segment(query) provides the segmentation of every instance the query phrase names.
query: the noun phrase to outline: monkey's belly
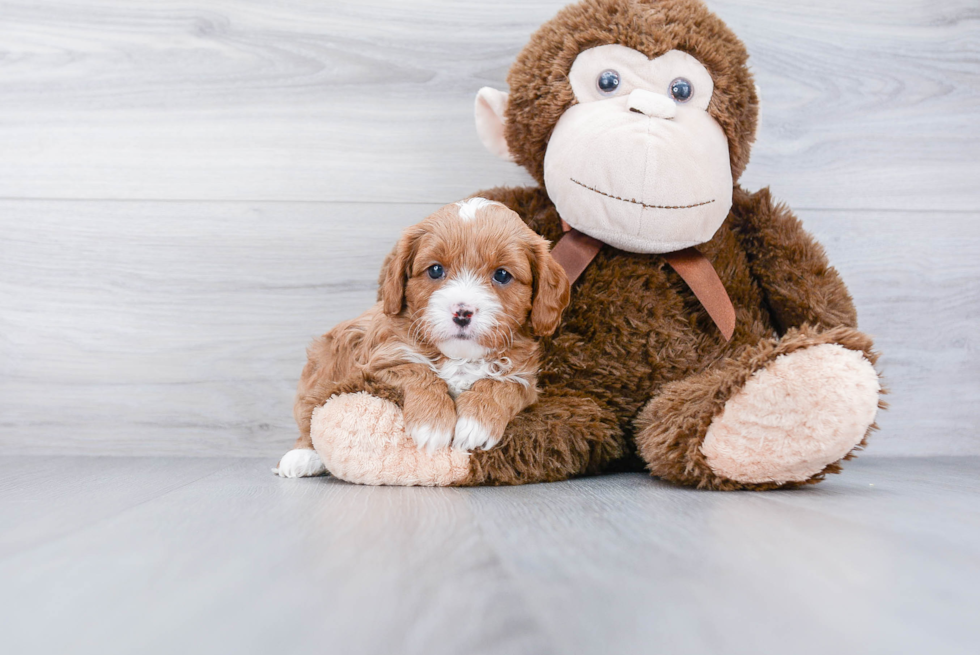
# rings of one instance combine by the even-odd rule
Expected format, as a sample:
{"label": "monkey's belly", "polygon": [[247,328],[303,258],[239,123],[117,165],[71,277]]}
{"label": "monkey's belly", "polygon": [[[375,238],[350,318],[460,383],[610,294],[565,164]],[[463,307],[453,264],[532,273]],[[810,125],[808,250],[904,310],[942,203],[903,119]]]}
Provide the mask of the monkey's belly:
{"label": "monkey's belly", "polygon": [[[554,339],[545,346],[541,382],[544,389],[554,385],[587,393],[611,407],[627,421],[665,384],[697,372],[765,336],[745,329],[738,330],[731,343],[725,340],[685,283],[657,255],[635,255],[614,251],[599,255],[573,291],[572,302]],[[746,298],[733,298],[737,311]]]}

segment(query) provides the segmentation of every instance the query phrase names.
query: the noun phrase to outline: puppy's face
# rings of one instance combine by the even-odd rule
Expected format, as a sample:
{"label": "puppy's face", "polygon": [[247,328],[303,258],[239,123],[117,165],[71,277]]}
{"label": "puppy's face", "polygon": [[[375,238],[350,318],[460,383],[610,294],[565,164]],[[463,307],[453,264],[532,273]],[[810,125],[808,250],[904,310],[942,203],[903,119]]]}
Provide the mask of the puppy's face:
{"label": "puppy's face", "polygon": [[569,298],[568,282],[563,270],[550,256],[547,242],[527,227],[516,213],[499,204],[477,198],[446,206],[405,232],[387,263],[382,279],[381,296],[385,312],[390,315],[402,314],[411,319],[412,338],[437,348],[448,357],[462,359],[480,359],[489,352],[505,350],[520,331],[524,330],[540,336],[553,333]]}

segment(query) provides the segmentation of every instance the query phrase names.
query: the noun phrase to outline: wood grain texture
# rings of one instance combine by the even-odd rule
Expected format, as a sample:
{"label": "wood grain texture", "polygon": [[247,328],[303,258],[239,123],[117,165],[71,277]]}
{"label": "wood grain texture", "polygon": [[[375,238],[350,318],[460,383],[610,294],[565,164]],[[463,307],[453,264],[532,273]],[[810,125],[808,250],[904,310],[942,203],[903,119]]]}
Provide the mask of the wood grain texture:
{"label": "wood grain texture", "polygon": [[[69,497],[77,515],[74,530],[39,531],[31,546],[0,555],[0,612],[4,617],[4,652],[138,653],[534,653],[691,653],[936,653],[971,654],[980,635],[974,616],[980,599],[980,515],[975,500],[980,488],[979,458],[860,460],[846,476],[834,476],[823,485],[784,493],[713,493],[673,487],[634,473],[517,488],[437,489],[359,487],[331,479],[283,480],[272,476],[264,459],[24,458],[0,458],[2,469],[41,471],[53,466],[51,475],[21,476],[0,487],[0,517],[16,507],[50,528],[63,517]],[[156,482],[163,471],[187,484],[159,487]],[[0,543],[21,527],[0,520]],[[108,496],[141,500],[108,509]]]}
{"label": "wood grain texture", "polygon": [[[379,265],[402,229],[437,208],[427,204],[98,202],[0,201],[0,410],[0,440],[6,453],[51,453],[279,456],[295,436],[290,404],[310,339],[373,304]],[[803,222],[819,237],[849,284],[858,305],[861,327],[876,336],[892,404],[866,454],[980,454],[980,375],[976,327],[980,320],[980,214],[957,213],[803,211]]]}
{"label": "wood grain texture", "polygon": [[141,460],[135,467],[118,458],[89,457],[82,460],[58,456],[44,458],[32,457],[22,459],[4,458],[5,467],[0,486],[0,560],[28,550],[41,544],[65,537],[201,479],[229,465],[228,459],[193,458],[170,460],[161,458]]}
{"label": "wood grain texture", "polygon": [[857,304],[860,328],[875,337],[877,349],[883,354],[878,366],[884,372],[890,408],[878,417],[882,430],[874,435],[866,454],[980,454],[980,356],[977,328],[980,316],[980,213],[803,211],[799,213],[805,225],[826,248],[831,262],[840,270]]}
{"label": "wood grain texture", "polygon": [[[374,489],[319,479],[291,485],[272,475],[265,460],[212,462],[213,474],[25,551],[0,559],[0,606],[5,614],[5,652],[218,653],[322,652],[427,654],[444,651],[449,632],[456,653],[553,653],[499,559],[486,545],[464,496],[454,489],[432,489],[407,496],[404,489]],[[140,481],[126,478],[133,472],[159,466],[159,460],[120,458],[106,484],[119,496],[142,488]],[[77,475],[59,481],[37,481],[32,488],[56,485],[84,497],[91,493]],[[89,459],[72,460],[84,472]],[[35,511],[49,512],[48,505],[33,503]],[[201,460],[190,459],[183,466],[198,467]],[[18,465],[44,462],[29,457]]]}
{"label": "wood grain texture", "polygon": [[[482,152],[472,124],[472,97],[482,85],[503,86],[507,68],[532,31],[564,4],[563,0],[449,3],[436,0],[376,0],[354,3],[307,0],[234,2],[166,0],[147,6],[100,0],[0,2],[0,97],[0,198],[307,200],[449,202],[484,187],[527,180],[525,173]],[[974,209],[980,168],[980,19],[976,0],[879,0],[812,2],[801,0],[714,1],[709,3],[746,42],[763,98],[762,127],[745,183],[752,188],[768,184],[796,208]]]}
{"label": "wood grain texture", "polygon": [[0,272],[0,430],[7,449],[126,454],[273,454],[292,438],[291,401],[309,342],[339,321],[355,316],[373,304],[380,265],[404,226],[415,223],[437,207],[433,205],[160,203],[104,202],[0,202],[0,257],[6,264]]}
{"label": "wood grain texture", "polygon": [[976,458],[927,463],[920,460],[862,460],[845,474],[800,493],[698,493],[647,481],[640,475],[606,477],[519,489],[476,489],[473,494],[485,535],[504,561],[515,561],[515,576],[524,581],[525,594],[535,606],[549,608],[543,624],[559,637],[563,652],[642,653],[655,644],[659,653],[827,653],[968,652],[976,629],[973,617],[978,603],[980,513],[966,507],[977,493]]}

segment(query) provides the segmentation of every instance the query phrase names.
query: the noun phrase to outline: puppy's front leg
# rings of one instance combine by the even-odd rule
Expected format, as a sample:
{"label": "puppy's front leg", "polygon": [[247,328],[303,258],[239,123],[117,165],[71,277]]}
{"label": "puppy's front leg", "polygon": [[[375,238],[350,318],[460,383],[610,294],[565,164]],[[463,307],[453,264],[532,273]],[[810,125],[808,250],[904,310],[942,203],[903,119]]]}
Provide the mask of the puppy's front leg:
{"label": "puppy's front leg", "polygon": [[403,411],[405,429],[419,447],[432,452],[449,446],[453,438],[456,416],[455,405],[445,382],[427,367],[414,364],[406,364],[388,369],[383,375],[388,382],[401,388],[404,394]]}
{"label": "puppy's front leg", "polygon": [[533,403],[538,395],[533,383],[525,385],[516,382],[484,379],[475,383],[472,388],[459,396],[456,401],[457,418],[453,448],[463,450],[483,449],[488,450],[499,442],[508,423],[522,410]]}

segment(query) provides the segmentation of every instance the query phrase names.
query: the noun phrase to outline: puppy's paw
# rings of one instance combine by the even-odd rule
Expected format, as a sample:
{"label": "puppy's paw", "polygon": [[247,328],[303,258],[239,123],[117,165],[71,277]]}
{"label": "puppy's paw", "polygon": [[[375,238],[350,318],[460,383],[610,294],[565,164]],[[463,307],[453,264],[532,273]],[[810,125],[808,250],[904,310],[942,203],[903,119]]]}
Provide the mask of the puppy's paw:
{"label": "puppy's paw", "polygon": [[455,430],[455,436],[452,444],[454,449],[467,451],[477,449],[487,450],[494,446],[500,439],[500,435],[495,433],[487,426],[476,419],[469,417],[460,417],[457,422]]}
{"label": "puppy's paw", "polygon": [[453,438],[453,434],[451,430],[442,429],[430,424],[423,424],[410,427],[408,431],[420,451],[423,449],[431,453],[449,446]]}
{"label": "puppy's paw", "polygon": [[299,448],[288,451],[279,462],[278,467],[271,470],[276,474],[284,478],[312,477],[324,475],[326,470],[319,456],[314,449]]}

